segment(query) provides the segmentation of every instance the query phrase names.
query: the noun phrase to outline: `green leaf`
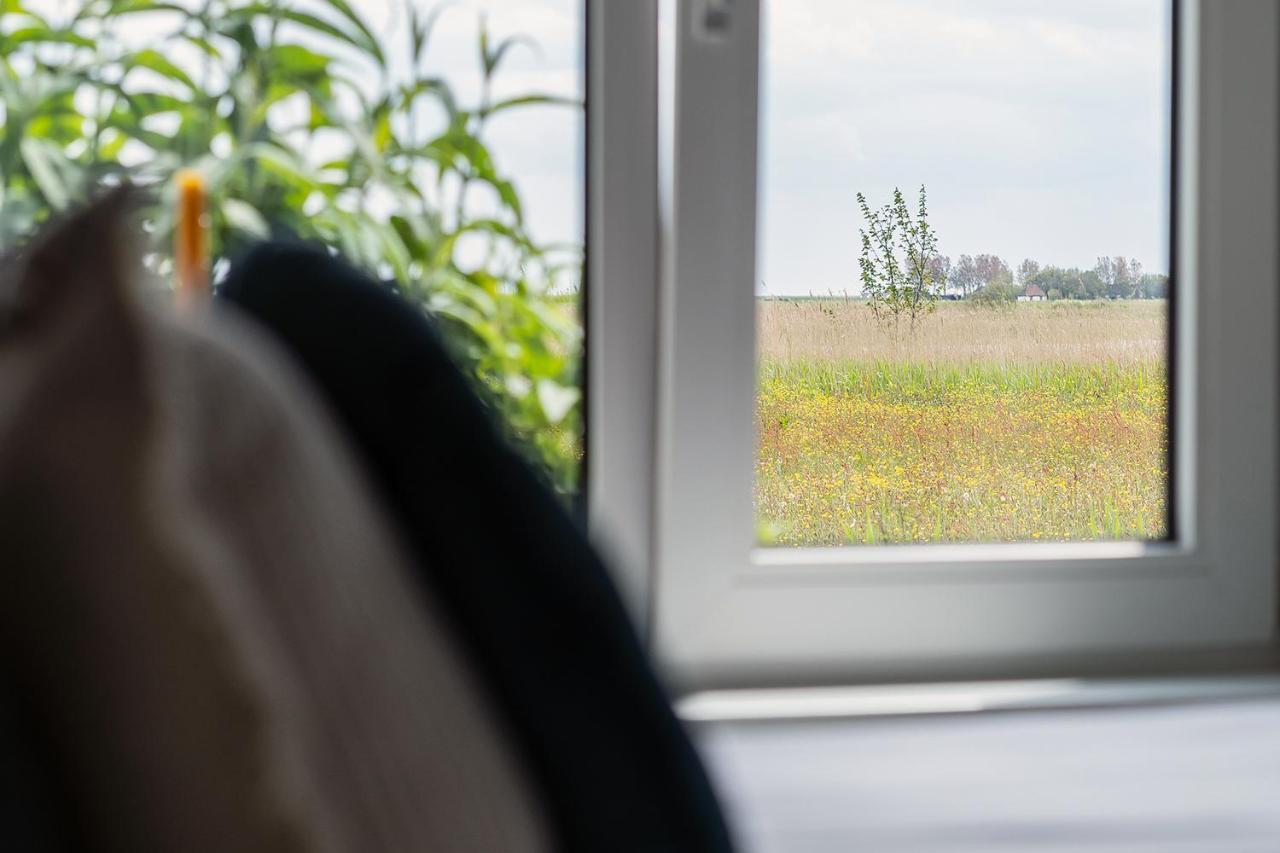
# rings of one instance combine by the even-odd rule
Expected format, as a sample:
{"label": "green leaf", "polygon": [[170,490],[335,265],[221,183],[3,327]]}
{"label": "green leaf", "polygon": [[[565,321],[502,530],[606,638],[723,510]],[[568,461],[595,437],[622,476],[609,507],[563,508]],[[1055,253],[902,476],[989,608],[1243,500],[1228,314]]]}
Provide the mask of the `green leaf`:
{"label": "green leaf", "polygon": [[21,44],[36,43],[65,44],[85,48],[93,48],[97,45],[93,40],[70,31],[64,30],[53,30],[43,26],[20,28],[11,32],[0,39],[0,43],[4,44],[6,50],[12,50]]}
{"label": "green leaf", "polygon": [[379,241],[382,248],[381,257],[389,264],[396,280],[404,282],[408,278],[411,253],[401,239],[397,230],[390,222],[378,225]]}
{"label": "green leaf", "polygon": [[47,19],[38,13],[28,7],[20,0],[0,0],[0,14],[25,17],[34,21],[47,28],[50,26]]}
{"label": "green leaf", "polygon": [[304,78],[320,77],[327,73],[331,61],[330,57],[297,44],[277,44],[269,50],[268,57],[273,75],[278,74],[294,75]]}
{"label": "green leaf", "polygon": [[336,10],[336,11],[355,26],[361,34],[365,43],[365,49],[382,65],[386,64],[385,56],[378,40],[363,20],[345,0],[317,0]]}
{"label": "green leaf", "polygon": [[127,57],[124,61],[125,68],[145,68],[183,85],[192,92],[198,92],[199,88],[188,74],[165,56],[153,49],[145,49]]}
{"label": "green leaf", "polygon": [[222,51],[215,45],[207,39],[199,36],[184,33],[181,38],[194,46],[207,56],[215,60],[222,60],[223,56]]}
{"label": "green leaf", "polygon": [[581,393],[578,388],[565,386],[548,379],[541,379],[536,384],[536,393],[539,404],[549,423],[553,425],[561,423],[568,415],[581,398]]}
{"label": "green leaf", "polygon": [[522,203],[515,185],[511,181],[494,178],[487,181],[498,193],[503,202],[515,215],[518,221],[523,221]]}
{"label": "green leaf", "polygon": [[116,130],[128,137],[150,147],[155,154],[173,148],[174,138],[147,129],[140,124],[140,115],[134,113],[122,105],[109,116],[105,126]]}
{"label": "green leaf", "polygon": [[412,59],[415,66],[421,61],[429,44],[431,35],[440,17],[445,10],[456,4],[452,3],[440,3],[424,18],[419,20],[416,5],[410,0],[407,4],[409,8]]}
{"label": "green leaf", "polygon": [[71,111],[52,111],[47,113],[33,117],[28,123],[25,131],[27,135],[67,144],[82,138],[84,134],[85,119],[78,114]]}
{"label": "green leaf", "polygon": [[529,238],[516,228],[494,219],[478,219],[466,222],[458,230],[462,232],[484,232],[510,241],[531,254],[540,254],[540,250]]}
{"label": "green leaf", "polygon": [[264,142],[255,142],[244,146],[240,153],[241,158],[247,161],[256,160],[279,177],[303,187],[311,187],[319,182],[300,156],[278,145]]}
{"label": "green leaf", "polygon": [[272,107],[278,103],[296,94],[304,93],[302,88],[288,83],[273,81],[268,86],[260,101],[255,106],[250,120],[251,126],[257,126],[264,125]]}
{"label": "green leaf", "polygon": [[456,122],[458,115],[457,101],[448,83],[442,78],[431,77],[420,79],[402,88],[400,94],[402,100],[401,109],[410,110],[417,98],[425,94],[430,94],[436,97],[445,111],[452,125]]}
{"label": "green leaf", "polygon": [[520,45],[525,45],[536,53],[540,50],[536,41],[526,36],[511,36],[501,42],[491,52],[488,48],[488,40],[487,29],[482,28],[481,35],[481,49],[482,63],[486,78],[491,77],[495,74],[506,54],[513,48]]}
{"label": "green leaf", "polygon": [[168,94],[146,91],[126,91],[121,91],[133,112],[140,119],[144,117],[171,112],[184,112],[191,106],[190,102]]}
{"label": "green leaf", "polygon": [[235,230],[254,238],[267,238],[270,234],[270,227],[266,220],[258,210],[247,202],[232,198],[222,200],[220,207],[221,212],[228,225]]}
{"label": "green leaf", "polygon": [[116,161],[128,138],[124,134],[111,127],[107,132],[104,132],[98,154],[101,159],[107,161]]}
{"label": "green leaf", "polygon": [[350,32],[319,16],[298,10],[281,6],[262,3],[256,3],[236,8],[231,14],[232,17],[239,17],[249,20],[258,17],[265,17],[274,20],[289,21],[313,32],[341,42],[380,59],[381,50],[376,41],[371,41],[367,32],[358,28],[355,32]]}
{"label": "green leaf", "polygon": [[540,105],[574,107],[579,108],[583,107],[583,102],[577,99],[559,96],[540,94],[529,94],[502,100],[492,105],[486,110],[485,115],[492,115],[507,110],[522,107]]}
{"label": "green leaf", "polygon": [[381,50],[376,41],[370,41],[365,33],[361,32],[353,33],[348,32],[329,22],[317,16],[291,9],[284,9],[279,12],[280,17],[301,26],[349,45],[363,51],[380,60],[381,56]]}
{"label": "green leaf", "polygon": [[70,201],[72,189],[68,184],[67,178],[66,157],[56,145],[35,137],[27,136],[20,143],[22,156],[32,177],[44,198],[54,209],[64,209]]}
{"label": "green leaf", "polygon": [[113,2],[110,6],[104,17],[112,17],[142,13],[167,12],[176,13],[188,18],[192,14],[191,10],[179,4],[164,2],[152,2],[152,0],[123,0],[119,2]]}

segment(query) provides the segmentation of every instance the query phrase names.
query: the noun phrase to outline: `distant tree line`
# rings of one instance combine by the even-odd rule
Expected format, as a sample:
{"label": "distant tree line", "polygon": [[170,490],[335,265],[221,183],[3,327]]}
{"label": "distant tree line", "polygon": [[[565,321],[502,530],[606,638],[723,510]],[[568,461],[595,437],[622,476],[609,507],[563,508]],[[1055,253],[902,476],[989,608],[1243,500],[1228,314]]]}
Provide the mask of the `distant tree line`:
{"label": "distant tree line", "polygon": [[859,270],[862,297],[866,298],[878,323],[897,334],[901,320],[906,319],[913,334],[919,318],[933,311],[941,298],[959,298],[985,303],[1014,302],[1032,286],[1040,288],[1028,295],[1033,298],[1089,300],[1165,298],[1168,290],[1168,276],[1144,272],[1140,261],[1122,256],[1100,256],[1092,269],[1043,266],[1032,258],[1024,259],[1015,271],[1001,258],[993,254],[962,255],[955,261],[937,252],[938,236],[929,222],[926,186],[920,186],[915,212],[910,209],[901,190],[895,186],[890,202],[874,209],[861,191],[855,194],[861,216]]}
{"label": "distant tree line", "polygon": [[984,301],[1014,301],[1029,285],[1036,285],[1051,299],[1149,299],[1166,298],[1168,289],[1168,275],[1144,272],[1140,261],[1122,256],[1100,257],[1092,270],[1075,267],[1044,266],[1032,259],[1024,259],[1014,271],[1001,257],[990,254],[961,255],[954,263],[950,257],[939,255],[929,261],[932,280],[945,282],[945,293],[963,298],[972,298]]}

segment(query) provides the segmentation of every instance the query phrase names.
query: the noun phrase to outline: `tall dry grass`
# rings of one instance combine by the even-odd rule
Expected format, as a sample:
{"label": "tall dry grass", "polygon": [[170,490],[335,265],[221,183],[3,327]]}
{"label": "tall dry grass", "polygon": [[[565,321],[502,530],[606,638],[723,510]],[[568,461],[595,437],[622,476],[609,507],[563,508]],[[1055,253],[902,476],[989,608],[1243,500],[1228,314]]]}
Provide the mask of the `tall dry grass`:
{"label": "tall dry grass", "polygon": [[1164,359],[1166,350],[1166,303],[1162,300],[1145,301],[1017,303],[1002,307],[986,307],[960,303],[941,303],[935,313],[922,318],[913,332],[905,321],[895,330],[879,327],[867,303],[853,300],[776,300],[761,300],[757,307],[759,351],[762,361],[803,361],[825,363],[884,361],[952,365],[978,363],[996,364],[1079,363],[1147,364]]}
{"label": "tall dry grass", "polygon": [[757,424],[756,507],[761,542],[779,545],[831,545],[861,543],[1154,539],[1166,535],[1167,443],[1166,308],[1164,302],[1022,303],[1000,308],[944,303],[912,331],[905,323],[896,333],[879,327],[866,303],[851,301],[760,301],[758,305],[760,352]]}

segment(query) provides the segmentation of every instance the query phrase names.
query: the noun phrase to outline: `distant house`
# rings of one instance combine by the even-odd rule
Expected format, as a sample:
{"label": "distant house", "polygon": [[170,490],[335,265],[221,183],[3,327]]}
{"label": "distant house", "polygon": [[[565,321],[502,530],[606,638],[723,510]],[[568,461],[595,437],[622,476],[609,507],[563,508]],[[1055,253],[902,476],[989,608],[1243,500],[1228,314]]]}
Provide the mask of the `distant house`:
{"label": "distant house", "polygon": [[1036,284],[1030,284],[1025,287],[1017,298],[1018,302],[1031,301],[1045,301],[1047,298],[1044,290]]}

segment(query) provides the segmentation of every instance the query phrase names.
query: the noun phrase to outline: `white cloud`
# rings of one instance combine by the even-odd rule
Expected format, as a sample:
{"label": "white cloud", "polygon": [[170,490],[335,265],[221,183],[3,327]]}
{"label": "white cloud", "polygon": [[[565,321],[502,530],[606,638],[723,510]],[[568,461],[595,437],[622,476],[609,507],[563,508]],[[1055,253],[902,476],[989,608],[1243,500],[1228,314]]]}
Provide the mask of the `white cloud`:
{"label": "white cloud", "polygon": [[766,109],[760,274],[771,292],[820,292],[856,286],[857,191],[883,202],[897,185],[913,192],[922,182],[928,186],[932,216],[946,254],[996,252],[1014,263],[1027,255],[1048,263],[1090,265],[1099,254],[1138,256],[1148,270],[1167,269],[1166,0],[779,0],[768,3],[766,65],[762,81]]}

